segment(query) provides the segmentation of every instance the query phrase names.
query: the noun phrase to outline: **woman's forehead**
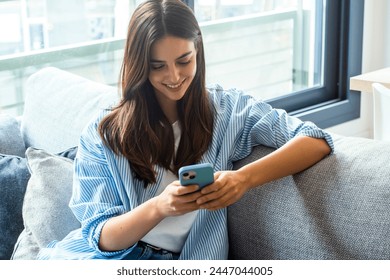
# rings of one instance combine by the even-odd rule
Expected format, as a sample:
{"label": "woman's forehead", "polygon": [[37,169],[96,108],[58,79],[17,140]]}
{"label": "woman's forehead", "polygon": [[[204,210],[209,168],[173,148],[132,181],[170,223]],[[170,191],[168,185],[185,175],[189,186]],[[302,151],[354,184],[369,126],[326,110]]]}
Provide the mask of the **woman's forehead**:
{"label": "woman's forehead", "polygon": [[166,36],[154,42],[151,48],[151,55],[153,60],[158,60],[162,61],[169,60],[175,60],[179,59],[184,55],[190,53],[195,53],[195,47],[194,42],[190,40],[172,36]]}

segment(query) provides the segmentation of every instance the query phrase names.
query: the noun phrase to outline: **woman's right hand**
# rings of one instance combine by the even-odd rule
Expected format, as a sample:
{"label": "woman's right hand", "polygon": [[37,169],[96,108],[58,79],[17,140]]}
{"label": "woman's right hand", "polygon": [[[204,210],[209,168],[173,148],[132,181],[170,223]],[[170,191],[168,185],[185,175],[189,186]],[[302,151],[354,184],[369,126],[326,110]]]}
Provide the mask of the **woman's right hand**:
{"label": "woman's right hand", "polygon": [[103,227],[99,241],[99,249],[106,251],[115,251],[124,249],[129,247],[137,242],[163,219],[169,216],[177,216],[199,209],[199,205],[195,202],[201,195],[198,185],[185,186],[181,186],[179,181],[174,181],[166,187],[166,189],[159,195],[141,204],[132,210],[121,215],[110,218]]}
{"label": "woman's right hand", "polygon": [[177,216],[185,214],[199,209],[199,205],[195,202],[202,194],[198,191],[199,189],[198,185],[181,186],[179,181],[174,181],[166,187],[162,193],[156,197],[156,204],[157,208],[161,215],[165,217],[172,216]]}

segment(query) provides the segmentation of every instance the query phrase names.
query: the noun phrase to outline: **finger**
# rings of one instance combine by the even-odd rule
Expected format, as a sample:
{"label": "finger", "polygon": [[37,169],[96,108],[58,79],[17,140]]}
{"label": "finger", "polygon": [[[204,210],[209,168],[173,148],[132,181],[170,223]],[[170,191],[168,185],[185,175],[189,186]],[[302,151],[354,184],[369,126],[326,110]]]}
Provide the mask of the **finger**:
{"label": "finger", "polygon": [[191,202],[182,203],[178,203],[176,206],[177,209],[180,209],[185,211],[186,212],[196,210],[200,208],[200,207],[195,201],[191,201]]}
{"label": "finger", "polygon": [[214,200],[206,202],[206,203],[199,205],[201,209],[205,209],[213,211],[213,210],[217,210],[228,206],[233,203],[231,200],[229,200],[227,196],[225,196],[218,199]]}
{"label": "finger", "polygon": [[201,193],[204,194],[214,193],[215,192],[222,188],[221,184],[219,182],[215,182],[201,189]]}
{"label": "finger", "polygon": [[[229,206],[237,201],[242,197],[243,193],[238,191],[237,190],[230,190],[226,192],[220,197],[212,200],[206,201],[205,201],[201,204],[200,205],[202,209],[214,210]],[[202,197],[197,200],[197,202],[202,201],[203,197]]]}
{"label": "finger", "polygon": [[181,215],[200,209],[200,207],[196,202],[196,201],[187,202],[179,201],[176,200],[174,204],[171,205],[171,208],[175,215]]}
{"label": "finger", "polygon": [[176,196],[177,200],[181,202],[182,203],[187,203],[192,202],[196,203],[197,199],[198,199],[203,195],[200,192],[196,191],[197,192],[193,192],[186,194]]}
{"label": "finger", "polygon": [[209,193],[205,195],[204,196],[202,192],[202,196],[197,199],[197,203],[200,205],[207,203],[207,202],[219,199],[226,194],[223,188],[222,189],[214,191],[214,192]]}
{"label": "finger", "polygon": [[194,185],[182,186],[179,185],[177,188],[176,196],[177,195],[183,195],[193,193],[199,190],[199,186],[198,185]]}

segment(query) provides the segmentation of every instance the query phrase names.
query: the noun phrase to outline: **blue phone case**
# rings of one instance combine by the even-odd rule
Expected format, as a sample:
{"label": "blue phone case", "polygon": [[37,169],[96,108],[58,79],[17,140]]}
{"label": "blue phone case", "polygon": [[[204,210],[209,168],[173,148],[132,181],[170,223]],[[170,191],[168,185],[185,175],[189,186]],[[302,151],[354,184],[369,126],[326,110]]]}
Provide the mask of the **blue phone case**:
{"label": "blue phone case", "polygon": [[209,163],[203,163],[201,164],[197,164],[193,165],[185,166],[179,169],[179,177],[180,183],[182,186],[191,185],[199,185],[200,189],[214,182],[214,175],[213,166]]}

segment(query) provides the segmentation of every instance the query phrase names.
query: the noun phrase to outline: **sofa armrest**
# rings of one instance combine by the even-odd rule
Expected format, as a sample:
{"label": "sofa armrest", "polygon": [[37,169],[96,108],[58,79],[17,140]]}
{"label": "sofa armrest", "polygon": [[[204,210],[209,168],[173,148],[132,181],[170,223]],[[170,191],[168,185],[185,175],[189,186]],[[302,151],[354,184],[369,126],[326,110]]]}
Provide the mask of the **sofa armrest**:
{"label": "sofa armrest", "polygon": [[[390,170],[387,166],[390,155],[390,144],[362,138],[338,137],[335,140],[335,153],[329,156],[312,167],[298,174],[280,179],[250,191],[238,202],[228,208],[228,216],[230,247],[230,258],[235,259],[390,259],[390,180]],[[235,164],[235,169],[273,151],[272,149],[257,146],[249,157]]]}

